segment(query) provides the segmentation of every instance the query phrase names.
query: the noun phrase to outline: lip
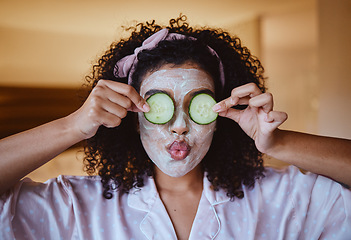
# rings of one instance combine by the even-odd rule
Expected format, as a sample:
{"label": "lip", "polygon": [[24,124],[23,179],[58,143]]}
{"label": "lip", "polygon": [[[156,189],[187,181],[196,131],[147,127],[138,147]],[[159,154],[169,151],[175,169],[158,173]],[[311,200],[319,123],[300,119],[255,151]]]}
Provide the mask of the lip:
{"label": "lip", "polygon": [[186,158],[189,155],[191,148],[185,141],[175,141],[167,147],[167,152],[171,155],[172,159],[177,160],[182,160]]}

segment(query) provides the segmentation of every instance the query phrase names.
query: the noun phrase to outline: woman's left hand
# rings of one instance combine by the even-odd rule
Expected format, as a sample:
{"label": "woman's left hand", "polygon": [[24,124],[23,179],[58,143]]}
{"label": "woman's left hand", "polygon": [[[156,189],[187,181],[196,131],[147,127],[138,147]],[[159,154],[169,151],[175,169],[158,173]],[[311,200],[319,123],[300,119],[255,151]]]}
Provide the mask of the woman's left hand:
{"label": "woman's left hand", "polygon": [[[273,148],[276,141],[275,137],[279,126],[287,120],[287,115],[285,112],[273,111],[273,97],[271,93],[262,93],[255,83],[250,83],[233,89],[229,98],[225,99],[218,103],[213,108],[214,111],[218,112],[220,116],[229,118],[237,122],[244,132],[254,140],[257,148],[263,153],[267,153],[272,147]],[[237,105],[249,105],[243,110],[239,110],[230,108]]]}

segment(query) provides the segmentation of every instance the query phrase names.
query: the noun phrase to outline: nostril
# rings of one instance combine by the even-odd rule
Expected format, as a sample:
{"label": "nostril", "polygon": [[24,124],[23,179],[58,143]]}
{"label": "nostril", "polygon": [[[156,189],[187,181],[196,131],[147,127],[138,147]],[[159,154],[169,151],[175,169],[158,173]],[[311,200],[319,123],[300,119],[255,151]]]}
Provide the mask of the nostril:
{"label": "nostril", "polygon": [[178,129],[170,131],[174,134],[181,135],[185,135],[189,132],[186,130],[176,130]]}

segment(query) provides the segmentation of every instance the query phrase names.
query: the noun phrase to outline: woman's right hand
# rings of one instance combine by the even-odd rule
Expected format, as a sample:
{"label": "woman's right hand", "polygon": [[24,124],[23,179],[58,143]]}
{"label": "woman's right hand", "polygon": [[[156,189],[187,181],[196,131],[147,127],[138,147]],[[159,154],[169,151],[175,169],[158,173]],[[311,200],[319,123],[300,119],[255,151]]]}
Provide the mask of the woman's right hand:
{"label": "woman's right hand", "polygon": [[147,112],[150,108],[146,102],[137,92],[132,86],[122,83],[109,80],[100,80],[93,89],[85,102],[78,110],[67,117],[76,131],[82,139],[87,139],[95,135],[100,125],[111,128],[119,126],[123,118],[127,116],[127,111],[141,112]]}
{"label": "woman's right hand", "polygon": [[134,88],[126,84],[121,83],[108,80],[100,80],[94,88],[83,105],[75,112],[63,118],[58,119],[29,130],[8,137],[0,140],[0,195],[7,190],[26,175],[52,159],[73,145],[83,140],[94,136],[101,125],[108,127],[115,127],[119,125],[124,117],[127,115],[127,111],[148,111],[149,108],[144,99],[138,94]]}

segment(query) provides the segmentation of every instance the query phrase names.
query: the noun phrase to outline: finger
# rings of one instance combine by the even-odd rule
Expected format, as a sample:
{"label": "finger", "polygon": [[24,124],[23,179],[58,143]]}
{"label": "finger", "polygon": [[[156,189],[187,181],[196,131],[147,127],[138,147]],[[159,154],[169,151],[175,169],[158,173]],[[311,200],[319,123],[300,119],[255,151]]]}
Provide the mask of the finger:
{"label": "finger", "polygon": [[117,104],[124,108],[128,111],[136,112],[140,112],[147,111],[147,109],[139,109],[139,107],[134,104],[131,99],[127,97],[108,88],[109,89],[105,90],[104,95],[105,98],[113,103]]}
{"label": "finger", "polygon": [[226,110],[218,113],[219,115],[219,116],[228,118],[234,120],[235,122],[239,122],[242,111],[243,110],[239,110],[230,108]]}
{"label": "finger", "polygon": [[232,106],[239,105],[248,105],[249,103],[250,97],[246,97],[234,99],[230,97],[216,104],[220,105],[220,108],[227,109],[231,108]]}
{"label": "finger", "polygon": [[279,126],[284,122],[286,121],[288,117],[287,113],[278,111],[270,111],[266,116],[265,121],[273,123],[274,122],[278,124],[280,124],[276,126]]}
{"label": "finger", "polygon": [[246,97],[233,99],[234,98],[230,97],[226,99],[225,99],[213,106],[213,111],[218,112],[227,110],[234,106],[239,105],[248,105],[249,103],[250,97]]}
{"label": "finger", "polygon": [[139,111],[141,111],[131,100],[131,99],[115,92],[112,93],[114,94],[108,95],[107,96],[108,100],[128,110],[135,109]]}
{"label": "finger", "polygon": [[113,127],[119,126],[121,122],[121,118],[101,108],[94,108],[89,111],[88,116],[91,120],[97,124],[97,126],[103,125],[110,128]]}
{"label": "finger", "polygon": [[273,97],[271,93],[263,93],[254,97],[249,100],[249,104],[251,107],[262,108],[265,113],[268,113],[273,110]]}
{"label": "finger", "polygon": [[136,105],[132,104],[132,106],[126,110],[133,112],[146,112],[150,111],[150,108],[146,106],[144,110],[144,107],[143,110],[139,109]]}
{"label": "finger", "polygon": [[[114,91],[123,95],[129,98],[136,107],[141,111],[146,112],[150,110],[150,108],[146,101],[140,96],[132,86],[123,83],[111,81],[109,80],[99,80],[101,81],[108,87]],[[134,110],[133,106],[129,109]]]}
{"label": "finger", "polygon": [[233,106],[237,105],[240,99],[235,97],[229,97],[219,102],[212,107],[212,110],[219,113],[219,112],[223,112],[228,110],[229,109]]}
{"label": "finger", "polygon": [[233,89],[231,93],[232,96],[235,96],[241,98],[247,96],[248,96],[251,98],[256,96],[262,93],[262,92],[255,83],[250,83],[243,85]]}
{"label": "finger", "polygon": [[248,105],[249,104],[249,100],[252,98],[249,97],[242,97],[242,99],[241,97],[237,103],[237,105]]}
{"label": "finger", "polygon": [[[131,108],[133,103],[132,102],[129,98],[105,86],[96,86],[93,90],[94,92],[93,97],[95,97],[100,100],[103,100],[107,102],[111,102],[121,106],[126,109]],[[103,101],[100,101],[100,103],[103,107]]]}
{"label": "finger", "polygon": [[[93,112],[99,119],[99,113],[102,112],[108,112],[120,118],[122,118],[126,117],[127,113],[127,109],[124,107],[120,105],[120,102],[116,103],[109,100],[106,96],[102,96],[97,94],[90,95],[90,99],[88,103],[90,106],[90,112]],[[126,97],[121,96],[124,98]],[[129,102],[131,102],[130,99]]]}
{"label": "finger", "polygon": [[104,101],[102,105],[101,104],[102,109],[120,118],[125,118],[127,115],[127,108],[124,107],[120,105],[115,103],[108,100],[107,100],[105,101]]}
{"label": "finger", "polygon": [[247,103],[249,99],[258,95],[262,93],[260,89],[258,88],[256,84],[252,83],[250,83],[233,89],[231,93],[231,96],[214,105],[213,110],[213,111],[217,112],[224,111],[238,104],[247,104]]}
{"label": "finger", "polygon": [[99,123],[104,126],[110,128],[116,127],[120,125],[122,121],[122,119],[118,117],[117,116],[107,112],[106,111],[103,115],[103,117]]}

